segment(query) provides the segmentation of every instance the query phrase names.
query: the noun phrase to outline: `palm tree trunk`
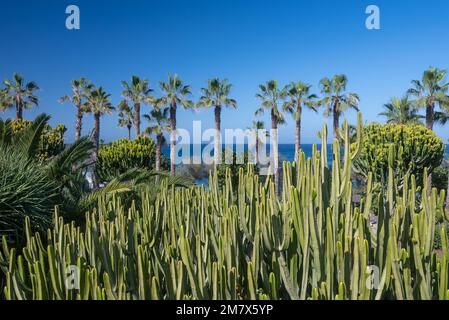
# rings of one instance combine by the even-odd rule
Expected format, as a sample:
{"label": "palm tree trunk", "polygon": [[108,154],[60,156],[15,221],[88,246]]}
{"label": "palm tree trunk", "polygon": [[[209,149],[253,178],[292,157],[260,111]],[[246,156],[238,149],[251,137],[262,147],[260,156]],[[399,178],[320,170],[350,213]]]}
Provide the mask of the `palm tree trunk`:
{"label": "palm tree trunk", "polygon": [[173,177],[175,173],[175,152],[176,132],[176,103],[175,101],[171,101],[170,108],[170,129],[171,133],[170,142],[170,172]]}
{"label": "palm tree trunk", "polygon": [[[433,103],[429,103],[426,108],[426,128],[430,130],[433,130],[434,118],[435,113],[434,111],[434,107],[435,107]],[[429,196],[431,194],[432,186],[432,176],[430,172],[427,179],[428,187],[428,192]]]}
{"label": "palm tree trunk", "polygon": [[140,134],[140,103],[135,103],[134,106],[134,112],[133,117],[134,117],[133,121],[134,123],[136,139]]}
{"label": "palm tree trunk", "polygon": [[128,132],[128,139],[131,140],[131,128],[133,128],[129,125],[127,126]]}
{"label": "palm tree trunk", "polygon": [[256,134],[255,151],[255,164],[256,166],[259,162],[259,137],[257,129],[258,130],[256,127]]}
{"label": "palm tree trunk", "polygon": [[81,110],[81,106],[77,106],[76,122],[75,137],[75,142],[79,141],[81,137],[82,127],[82,122],[83,114]]}
{"label": "palm tree trunk", "polygon": [[157,137],[156,153],[155,166],[156,171],[160,171],[161,152],[162,140],[163,139],[162,134],[158,134]]}
{"label": "palm tree trunk", "polygon": [[94,123],[93,140],[94,146],[93,159],[95,164],[92,177],[94,190],[98,189],[99,187],[99,178],[97,174],[95,169],[96,163],[98,159],[98,154],[100,143],[100,114],[101,113],[97,112],[94,115]]}
{"label": "palm tree trunk", "polygon": [[428,104],[426,108],[426,128],[430,130],[433,130],[434,116],[434,105],[432,104]]}
{"label": "palm tree trunk", "polygon": [[275,190],[277,194],[279,191],[279,176],[278,167],[279,163],[278,144],[278,136],[277,132],[278,122],[277,117],[274,111],[273,107],[271,111],[272,131],[272,136],[271,134],[272,140],[271,139],[272,146],[271,144],[272,152],[272,168],[274,172],[274,178]]}
{"label": "palm tree trunk", "polygon": [[221,134],[220,136],[221,130],[221,107],[222,106],[218,105],[215,108],[215,129],[214,152],[214,163],[216,168],[220,163],[221,153],[221,140],[220,142]]}
{"label": "palm tree trunk", "polygon": [[335,139],[339,141],[339,139],[340,141],[338,132],[339,128],[339,117],[340,115],[337,109],[337,105],[335,104],[334,103],[333,110],[333,129],[334,141]]}
{"label": "palm tree trunk", "polygon": [[16,98],[16,119],[21,120],[23,119],[23,109],[21,104],[19,98]]}
{"label": "palm tree trunk", "polygon": [[302,109],[301,102],[298,102],[297,106],[296,123],[296,127],[295,146],[295,160],[298,161],[299,161],[299,154],[301,147],[301,119]]}
{"label": "palm tree trunk", "polygon": [[448,170],[448,181],[446,193],[446,206],[445,204],[446,211],[448,211],[449,213],[449,167]]}

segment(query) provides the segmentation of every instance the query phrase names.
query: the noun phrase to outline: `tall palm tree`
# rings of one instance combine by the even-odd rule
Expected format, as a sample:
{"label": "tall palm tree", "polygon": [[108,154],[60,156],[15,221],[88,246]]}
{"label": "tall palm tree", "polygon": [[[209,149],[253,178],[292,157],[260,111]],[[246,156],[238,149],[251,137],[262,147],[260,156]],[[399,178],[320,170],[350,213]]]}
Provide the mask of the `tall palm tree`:
{"label": "tall palm tree", "polygon": [[310,94],[311,85],[306,84],[300,81],[298,82],[292,82],[284,88],[284,95],[289,99],[285,102],[283,107],[284,111],[290,112],[294,117],[296,130],[295,131],[295,160],[299,155],[299,151],[301,147],[301,127],[302,109],[303,105],[316,112],[317,112],[315,99],[318,97],[314,94]]}
{"label": "tall palm tree", "polygon": [[324,114],[327,117],[332,114],[333,120],[334,139],[339,139],[338,131],[339,129],[339,120],[341,115],[350,108],[352,108],[358,111],[359,97],[356,93],[350,93],[346,92],[346,88],[348,80],[345,75],[335,75],[332,79],[324,78],[320,81],[321,91],[325,97],[319,101],[319,105],[324,105],[326,108]]}
{"label": "tall palm tree", "polygon": [[426,127],[432,131],[436,116],[435,110],[436,104],[441,108],[439,109],[447,111],[449,107],[449,98],[448,94],[449,83],[444,83],[447,71],[431,67],[424,72],[421,81],[417,80],[412,80],[413,88],[409,89],[407,93],[417,98],[412,102],[415,108],[426,108]]}
{"label": "tall palm tree", "polygon": [[131,103],[133,104],[133,121],[135,132],[136,138],[140,133],[140,108],[142,103],[146,103],[152,100],[150,93],[154,90],[150,89],[148,80],[141,79],[136,76],[132,76],[131,83],[129,84],[125,81],[121,82],[124,89],[122,92],[123,97]]}
{"label": "tall palm tree", "polygon": [[160,82],[160,86],[163,93],[163,96],[158,100],[158,105],[164,105],[169,107],[170,113],[170,131],[171,135],[170,140],[170,169],[171,175],[175,175],[175,152],[176,130],[176,115],[177,107],[181,106],[185,108],[190,108],[194,106],[194,103],[190,100],[185,99],[187,96],[191,95],[190,85],[184,85],[184,83],[175,73],[173,76],[169,75],[167,82]]}
{"label": "tall palm tree", "polygon": [[[408,94],[417,98],[412,102],[415,108],[426,108],[426,127],[432,131],[436,119],[443,123],[445,122],[444,118],[445,118],[444,114],[449,107],[449,97],[447,94],[449,86],[449,83],[445,83],[446,71],[431,66],[428,70],[424,71],[421,81],[417,80],[412,81],[413,88],[408,90]],[[428,174],[428,185],[431,186],[432,182],[432,175]],[[435,112],[436,104],[444,112]],[[430,187],[427,191],[431,192]]]}
{"label": "tall palm tree", "polygon": [[384,105],[385,111],[378,114],[387,118],[387,123],[407,125],[410,124],[417,124],[421,123],[420,118],[421,120],[422,116],[418,114],[416,109],[413,108],[412,103],[407,96],[401,99],[396,97],[392,98],[389,103]]}
{"label": "tall palm tree", "polygon": [[208,84],[207,88],[202,88],[201,90],[203,95],[201,96],[199,101],[197,104],[198,107],[207,107],[214,106],[215,122],[214,156],[214,162],[216,167],[220,163],[221,159],[221,143],[220,139],[221,135],[221,111],[223,106],[227,106],[229,107],[236,108],[237,104],[236,100],[229,98],[229,96],[232,85],[228,83],[227,79],[221,80],[218,78],[213,78],[215,79],[208,80]]}
{"label": "tall palm tree", "polygon": [[[255,136],[255,150],[254,163],[257,165],[259,162],[259,145],[261,137],[259,136],[260,130],[265,130],[265,125],[263,121],[253,121],[252,126],[253,127],[247,128],[252,131]],[[264,135],[267,137],[269,137],[269,133],[267,132],[266,131]]]}
{"label": "tall palm tree", "polygon": [[156,137],[156,155],[155,166],[156,171],[160,171],[161,157],[161,152],[162,146],[165,142],[164,136],[164,132],[166,132],[170,130],[168,113],[169,115],[169,107],[163,108],[156,108],[151,111],[149,115],[144,115],[144,118],[147,119],[150,124],[150,126],[145,129],[145,133],[150,135],[155,133]]}
{"label": "tall palm tree", "polygon": [[118,125],[120,127],[126,127],[128,131],[128,139],[131,140],[131,130],[133,123],[133,119],[132,108],[131,108],[126,100],[122,100],[119,104],[118,107],[119,111],[118,118],[119,116]]}
{"label": "tall palm tree", "polygon": [[32,107],[38,105],[38,98],[35,93],[39,88],[37,84],[33,81],[29,82],[25,82],[22,76],[16,73],[14,73],[12,81],[8,80],[4,80],[5,87],[4,96],[3,100],[4,108],[8,108],[14,106],[16,110],[16,119],[23,119],[23,109],[28,109]]}
{"label": "tall palm tree", "polygon": [[[94,115],[93,143],[94,143],[93,161],[96,162],[98,158],[98,153],[100,145],[100,117],[106,114],[111,114],[114,109],[110,101],[110,96],[112,95],[106,93],[102,87],[98,87],[93,89],[89,95],[85,104],[86,110]],[[93,180],[94,189],[98,189],[99,185],[99,180],[94,169]]]}
{"label": "tall palm tree", "polygon": [[83,113],[84,115],[85,110],[83,109],[84,103],[93,87],[93,86],[88,80],[84,78],[79,78],[81,79],[71,81],[72,95],[66,95],[60,98],[58,102],[63,103],[69,101],[75,105],[76,111],[76,117],[75,138],[75,142],[79,141],[81,137],[82,127]]}
{"label": "tall palm tree", "polygon": [[265,85],[259,85],[260,91],[256,96],[261,102],[261,106],[256,112],[256,116],[264,112],[265,109],[269,109],[271,114],[272,132],[272,138],[270,146],[270,153],[272,152],[273,165],[272,169],[274,172],[274,180],[276,192],[280,191],[279,190],[279,174],[278,170],[279,166],[278,137],[277,129],[279,124],[285,123],[285,119],[283,111],[279,108],[279,104],[283,97],[283,92],[279,88],[278,82],[274,80],[269,80]]}

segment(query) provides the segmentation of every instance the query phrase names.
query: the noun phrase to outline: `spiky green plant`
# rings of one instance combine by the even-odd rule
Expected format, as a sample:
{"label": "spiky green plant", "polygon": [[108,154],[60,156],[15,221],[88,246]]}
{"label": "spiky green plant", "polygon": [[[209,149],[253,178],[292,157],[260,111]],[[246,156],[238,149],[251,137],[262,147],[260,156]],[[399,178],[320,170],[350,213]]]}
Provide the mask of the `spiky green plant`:
{"label": "spiky green plant", "polygon": [[[322,131],[323,147],[320,153],[314,146],[312,158],[306,159],[302,151],[296,164],[285,163],[282,193],[278,196],[270,179],[262,185],[250,164],[247,171],[242,170],[236,191],[229,176],[222,188],[218,186],[216,173],[211,173],[209,188],[199,187],[187,189],[170,188],[163,182],[154,202],[150,202],[147,191],[141,191],[141,210],[123,204],[121,197],[113,195],[111,199],[100,198],[97,208],[86,214],[85,229],[67,223],[55,212],[55,226],[44,236],[31,234],[27,219],[27,246],[20,252],[3,243],[0,258],[0,268],[7,278],[3,293],[7,299],[303,299],[449,299],[448,278],[449,251],[447,245],[447,235],[443,227],[441,255],[433,250],[435,220],[448,221],[447,213],[443,210],[444,193],[438,195],[435,189],[428,197],[425,181],[420,201],[416,199],[418,193],[414,178],[407,175],[400,190],[395,184],[392,160],[388,169],[390,173],[383,192],[375,194],[372,174],[368,176],[367,191],[359,206],[352,203],[351,161],[358,156],[360,148],[350,149],[348,125],[344,127],[342,154],[338,140],[334,140],[332,169],[327,162],[327,129]],[[377,225],[373,228],[370,217],[373,212],[378,216]],[[358,145],[362,142],[359,118]],[[77,271],[67,277],[66,271]]]}

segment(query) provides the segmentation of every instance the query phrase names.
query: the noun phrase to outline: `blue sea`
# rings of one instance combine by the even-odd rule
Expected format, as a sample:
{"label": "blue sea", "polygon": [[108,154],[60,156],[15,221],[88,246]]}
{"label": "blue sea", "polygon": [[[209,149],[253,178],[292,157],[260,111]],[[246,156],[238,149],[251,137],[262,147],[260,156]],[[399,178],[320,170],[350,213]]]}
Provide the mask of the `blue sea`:
{"label": "blue sea", "polygon": [[[200,157],[202,153],[208,144],[197,145],[193,145],[186,146],[178,145],[177,148],[179,148],[179,152],[178,156],[182,158],[189,157]],[[293,161],[295,153],[295,144],[279,144],[279,155],[280,161]],[[245,152],[248,151],[248,145],[223,145],[222,148],[233,150],[240,154],[244,150]],[[312,155],[313,144],[304,144],[300,146],[305,153],[306,157],[311,157]],[[332,161],[332,145],[328,143],[327,147],[328,151],[328,162],[331,163]],[[165,145],[162,150],[162,153],[168,158],[170,154],[169,145]],[[446,145],[445,159],[449,159],[449,145]],[[182,152],[184,146],[186,151],[190,146],[190,153],[185,155]],[[317,144],[318,150],[321,150],[321,144]],[[267,145],[267,150],[267,154],[269,154],[269,145]],[[210,155],[213,156],[213,150]],[[254,152],[253,150],[250,151]]]}

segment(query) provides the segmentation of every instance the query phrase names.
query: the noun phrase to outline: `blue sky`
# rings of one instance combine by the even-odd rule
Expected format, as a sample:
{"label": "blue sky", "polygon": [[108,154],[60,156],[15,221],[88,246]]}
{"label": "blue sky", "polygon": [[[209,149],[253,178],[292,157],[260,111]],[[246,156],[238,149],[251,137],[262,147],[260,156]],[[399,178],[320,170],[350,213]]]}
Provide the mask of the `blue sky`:
{"label": "blue sky", "polygon": [[[322,77],[344,72],[349,77],[348,90],[360,94],[361,108],[365,121],[384,121],[376,115],[382,111],[382,105],[393,96],[401,96],[410,87],[410,80],[420,78],[424,70],[431,65],[445,69],[449,68],[449,22],[447,18],[449,1],[445,0],[327,0],[313,1],[291,0],[140,0],[118,1],[94,0],[61,0],[17,1],[2,1],[0,16],[0,79],[11,78],[13,72],[19,72],[28,80],[35,80],[41,88],[39,94],[40,106],[34,110],[25,112],[25,118],[32,118],[43,111],[52,115],[52,124],[63,123],[68,127],[67,141],[73,140],[75,110],[70,104],[60,105],[57,101],[58,97],[70,92],[70,80],[83,76],[110,92],[115,105],[121,100],[121,80],[129,80],[133,74],[148,79],[158,95],[158,81],[166,79],[168,73],[176,73],[192,86],[194,101],[199,98],[201,88],[210,77],[228,78],[234,85],[232,97],[238,100],[238,111],[224,110],[222,118],[222,128],[247,128],[259,103],[254,97],[259,84],[274,78],[283,85],[291,81],[301,80],[314,85],[313,90],[318,93],[318,82]],[[316,114],[306,110],[304,114],[303,143],[318,143],[316,135],[324,120],[321,112]],[[202,120],[203,128],[213,127],[213,110],[196,113],[180,110],[178,114],[178,126],[189,129],[195,119]],[[117,128],[117,114],[102,118],[102,138],[108,141],[126,136],[126,130]],[[70,4],[78,5],[81,12],[81,30],[71,32],[65,28],[65,8]],[[381,12],[381,30],[366,30],[365,25],[365,8],[370,4],[379,5]],[[280,143],[293,143],[294,125],[290,117],[288,124],[280,129]],[[449,130],[439,127],[435,131],[446,140],[449,138]],[[92,116],[87,116],[83,134],[92,128]],[[347,114],[349,121],[355,121],[355,111]],[[0,115],[4,118],[14,116],[13,110]],[[262,118],[269,125],[268,114]]]}

